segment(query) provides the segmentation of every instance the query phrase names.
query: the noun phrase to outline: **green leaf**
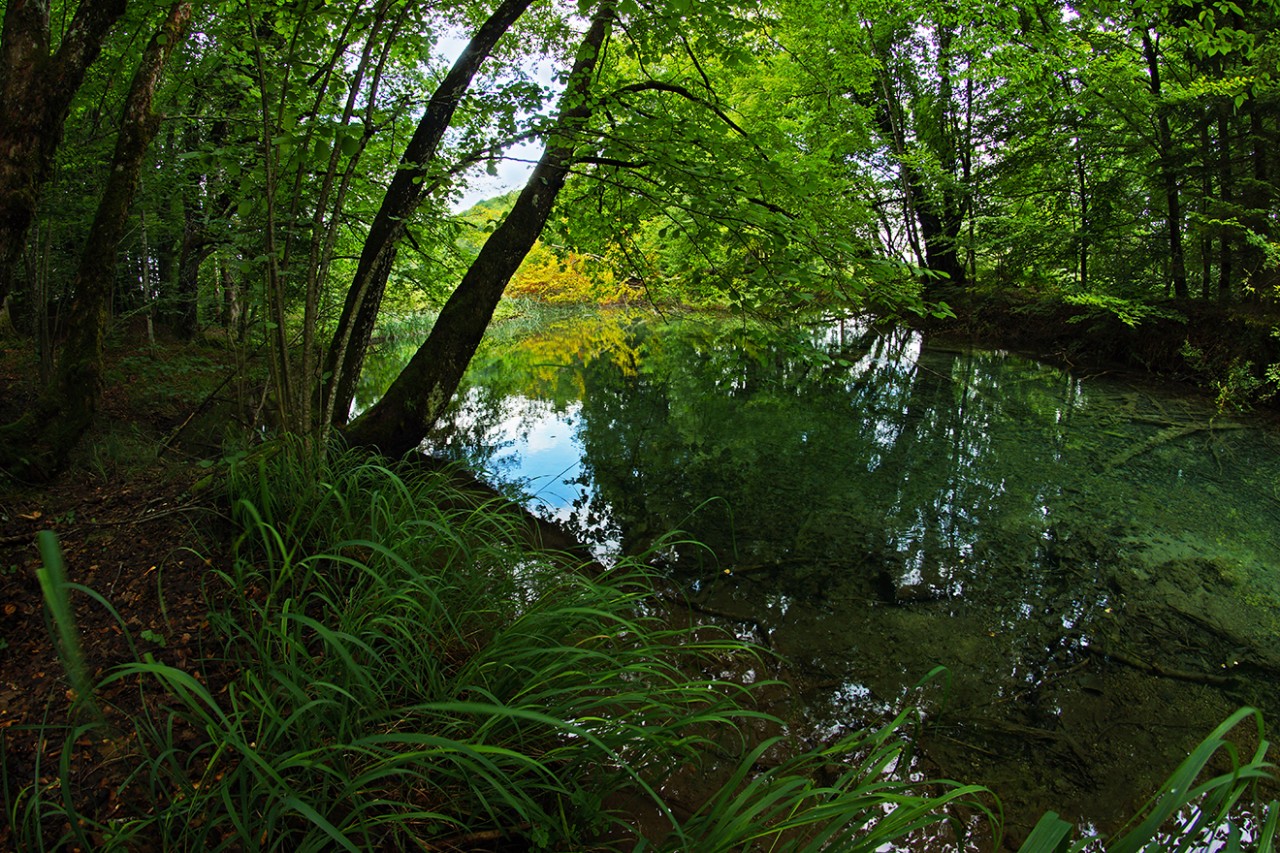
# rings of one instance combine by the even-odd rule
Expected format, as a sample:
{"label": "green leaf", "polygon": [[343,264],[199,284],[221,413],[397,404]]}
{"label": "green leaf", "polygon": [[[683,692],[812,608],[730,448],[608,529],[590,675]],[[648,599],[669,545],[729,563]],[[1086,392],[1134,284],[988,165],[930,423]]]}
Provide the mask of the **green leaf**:
{"label": "green leaf", "polygon": [[1061,819],[1056,812],[1048,812],[1040,820],[1019,849],[1019,853],[1061,853],[1068,849],[1070,834],[1073,828],[1071,824]]}

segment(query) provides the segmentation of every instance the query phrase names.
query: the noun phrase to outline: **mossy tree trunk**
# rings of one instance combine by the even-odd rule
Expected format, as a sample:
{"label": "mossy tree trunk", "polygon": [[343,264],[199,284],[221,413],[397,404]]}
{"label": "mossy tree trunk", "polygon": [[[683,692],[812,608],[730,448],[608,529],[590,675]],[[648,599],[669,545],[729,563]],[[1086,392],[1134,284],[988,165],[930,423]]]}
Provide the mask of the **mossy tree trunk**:
{"label": "mossy tree trunk", "polygon": [[109,321],[110,295],[116,267],[116,247],[123,236],[145,154],[161,123],[151,107],[165,62],[182,37],[191,16],[191,4],[182,1],[171,7],[165,20],[144,51],[127,96],[109,175],[77,268],[67,336],[53,380],[32,408],[17,421],[0,429],[0,467],[27,479],[46,479],[58,470],[92,421],[101,392],[104,341]]}
{"label": "mossy tree trunk", "polygon": [[575,59],[560,106],[559,117],[542,156],[509,214],[492,234],[442,310],[430,334],[381,399],[346,430],[346,438],[351,445],[374,448],[395,459],[416,447],[444,412],[480,342],[507,285],[543,229],[580,147],[591,112],[591,82],[600,55],[611,28],[614,6],[611,1],[600,5]]}
{"label": "mossy tree trunk", "polygon": [[0,43],[0,302],[13,291],[19,263],[44,184],[49,178],[72,101],[83,82],[87,70],[99,54],[107,34],[126,9],[126,0],[82,0],[55,53],[51,53],[50,0],[7,0]]}

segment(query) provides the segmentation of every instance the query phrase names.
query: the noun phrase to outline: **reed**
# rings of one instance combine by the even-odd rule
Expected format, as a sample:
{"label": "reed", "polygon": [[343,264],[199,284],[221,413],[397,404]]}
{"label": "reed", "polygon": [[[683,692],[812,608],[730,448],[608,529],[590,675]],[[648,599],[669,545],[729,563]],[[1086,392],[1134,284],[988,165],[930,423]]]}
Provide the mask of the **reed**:
{"label": "reed", "polygon": [[[783,723],[754,709],[752,688],[718,677],[727,661],[760,658],[766,652],[710,629],[673,627],[652,611],[654,580],[642,560],[594,573],[527,547],[523,522],[500,503],[459,492],[446,472],[404,474],[356,455],[314,456],[297,445],[238,464],[227,479],[236,534],[233,559],[213,575],[214,622],[224,642],[225,688],[213,690],[214,673],[187,672],[143,655],[90,683],[74,652],[66,584],[55,611],[59,640],[79,696],[114,695],[124,683],[142,693],[125,760],[131,768],[115,795],[134,805],[121,819],[98,820],[75,797],[72,743],[100,722],[68,729],[57,784],[4,785],[5,810],[25,848],[264,850],[464,849],[508,842],[536,850],[874,850],[948,821],[952,806],[986,817],[998,836],[997,807],[985,790],[952,782],[906,783],[897,771],[909,763],[901,731],[908,713],[816,751],[750,733]],[[1139,838],[1156,838],[1180,807],[1196,801],[1203,814],[1188,831],[1221,824],[1250,782],[1265,772],[1265,747],[1228,777],[1192,785],[1239,715],[1196,751],[1170,782],[1176,801],[1159,799],[1122,851],[1144,849]],[[723,779],[689,814],[677,813],[663,784],[674,772],[703,773]],[[611,804],[621,792],[665,818],[669,832],[645,838]],[[1024,850],[1064,850],[1071,827],[1048,815]],[[1268,843],[1275,833],[1274,807],[1263,829]]]}
{"label": "reed", "polygon": [[[1236,853],[1245,850],[1267,853],[1275,849],[1280,802],[1256,802],[1257,783],[1274,779],[1267,755],[1270,749],[1260,712],[1252,708],[1242,708],[1225,720],[1188,755],[1136,818],[1105,842],[1107,853],[1142,853],[1146,851],[1189,851],[1209,850]],[[1102,839],[1090,836],[1073,840],[1076,828],[1051,811],[1042,818],[1021,848],[1022,853],[1065,853],[1096,848]],[[1257,744],[1251,756],[1243,760],[1229,733],[1250,723],[1254,724]],[[1211,762],[1225,762],[1226,771],[1214,772]],[[1255,807],[1251,813],[1243,808],[1246,804]]]}

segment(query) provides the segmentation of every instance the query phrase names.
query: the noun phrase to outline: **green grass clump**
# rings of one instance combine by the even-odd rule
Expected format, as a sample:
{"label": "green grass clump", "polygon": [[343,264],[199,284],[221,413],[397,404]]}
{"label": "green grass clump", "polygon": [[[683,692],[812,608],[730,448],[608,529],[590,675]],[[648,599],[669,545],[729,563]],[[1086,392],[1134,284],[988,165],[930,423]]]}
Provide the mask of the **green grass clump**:
{"label": "green grass clump", "polygon": [[[1043,817],[1020,849],[1020,853],[1070,853],[1101,848],[1111,853],[1176,853],[1209,850],[1231,853],[1247,850],[1269,853],[1274,850],[1280,813],[1280,803],[1271,800],[1250,814],[1242,807],[1252,804],[1256,784],[1264,780],[1273,780],[1273,765],[1266,760],[1271,745],[1265,737],[1261,714],[1253,708],[1242,708],[1226,720],[1193,750],[1149,802],[1144,811],[1099,848],[1095,836],[1072,840],[1075,828],[1052,811]],[[1226,737],[1231,731],[1250,722],[1255,723],[1257,746],[1249,759],[1241,762],[1236,745]],[[1226,768],[1214,773],[1212,762],[1225,760]]]}
{"label": "green grass clump", "polygon": [[[213,614],[234,678],[216,693],[207,678],[158,662],[148,654],[104,674],[88,695],[121,682],[139,685],[144,711],[127,741],[132,772],[119,794],[134,806],[120,819],[99,822],[77,809],[69,757],[58,783],[6,795],[6,809],[32,850],[72,842],[100,849],[314,850],[443,849],[511,839],[533,849],[726,849],[786,839],[786,846],[815,839],[853,850],[860,835],[873,848],[889,834],[943,818],[941,804],[980,791],[956,786],[936,802],[913,794],[890,773],[905,748],[891,727],[759,772],[754,765],[777,742],[751,743],[745,732],[776,721],[752,709],[751,689],[711,675],[760,650],[708,629],[674,628],[650,611],[653,581],[641,563],[627,563],[600,575],[529,549],[523,521],[500,504],[458,492],[446,473],[404,475],[355,455],[326,463],[292,450],[235,465],[229,477],[236,538],[234,561],[215,575],[224,609]],[[661,786],[672,774],[703,766],[727,769],[723,787],[687,821],[676,817]],[[638,839],[627,818],[609,807],[622,795],[666,818],[668,837]],[[859,758],[829,784],[817,785],[808,771],[845,761],[846,754]]]}
{"label": "green grass clump", "polygon": [[[91,680],[73,643],[68,584],[50,583],[46,591],[78,696],[93,701],[128,683],[143,694],[132,732],[109,732],[101,721],[69,729],[59,768],[39,769],[37,782],[20,788],[6,777],[3,804],[23,848],[270,850],[444,850],[448,849],[872,851],[949,819],[949,806],[987,818],[998,841],[999,829],[987,791],[951,782],[906,783],[900,773],[910,764],[901,716],[824,749],[800,751],[780,737],[782,722],[753,709],[753,689],[718,676],[762,651],[711,629],[673,627],[652,610],[654,580],[640,561],[597,572],[528,548],[525,522],[501,503],[459,491],[447,473],[398,472],[356,454],[321,460],[293,447],[232,464],[228,480],[236,536],[233,559],[210,579],[220,605],[211,615],[226,648],[207,673],[186,672],[144,654]],[[1192,784],[1211,755],[1224,747],[1223,728],[1170,781],[1173,799],[1161,799],[1129,838],[1155,838],[1179,807],[1196,802],[1218,824],[1265,769],[1265,740],[1252,761],[1211,783]],[[110,739],[128,774],[113,795],[128,806],[110,820],[97,818],[76,790],[75,743],[90,733]],[[1027,850],[1066,850],[1071,827],[1051,814],[1028,842]],[[673,807],[672,777],[718,780],[684,810]],[[615,806],[624,801],[660,818],[645,838]],[[1267,844],[1276,827],[1274,807],[1261,825]]]}

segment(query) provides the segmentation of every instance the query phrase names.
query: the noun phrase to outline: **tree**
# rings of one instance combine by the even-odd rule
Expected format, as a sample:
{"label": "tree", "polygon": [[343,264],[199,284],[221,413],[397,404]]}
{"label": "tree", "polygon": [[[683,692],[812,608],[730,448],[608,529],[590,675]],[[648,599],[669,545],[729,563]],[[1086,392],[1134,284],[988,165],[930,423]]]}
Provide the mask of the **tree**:
{"label": "tree", "polygon": [[62,140],[64,122],[87,71],[97,57],[112,26],[125,12],[126,0],[82,0],[56,51],[51,53],[50,10],[49,0],[12,0],[6,4],[0,41],[0,302],[12,292],[16,266],[23,249],[44,186]]}
{"label": "tree", "polygon": [[836,52],[828,57],[811,56],[807,62],[838,66],[837,76],[849,86],[842,96],[854,98],[866,109],[864,115],[879,136],[881,147],[898,171],[897,191],[906,239],[918,264],[955,284],[965,284],[967,274],[962,254],[962,235],[966,210],[966,176],[971,158],[963,128],[964,105],[956,93],[972,91],[963,79],[968,73],[967,60],[956,51],[962,37],[960,21],[973,17],[968,6],[926,2],[905,6],[867,2],[821,13],[809,26],[826,30],[817,43],[834,45]]}
{"label": "tree", "polygon": [[76,272],[68,335],[53,383],[47,387],[34,408],[0,431],[0,467],[30,477],[45,478],[58,469],[92,420],[102,388],[103,346],[109,320],[109,301],[114,278],[117,244],[123,234],[145,156],[161,122],[152,107],[161,72],[175,47],[181,42],[191,15],[190,3],[176,2],[144,50],[127,95],[108,178]]}
{"label": "tree", "polygon": [[550,132],[544,152],[514,206],[485,245],[442,310],[430,335],[382,398],[344,432],[350,444],[373,447],[395,459],[417,446],[430,430],[454,394],[507,285],[543,229],[583,142],[583,135],[593,110],[591,83],[613,23],[616,4],[606,0],[598,6],[567,79],[557,119]]}
{"label": "tree", "polygon": [[405,150],[366,237],[325,362],[325,374],[329,376],[323,423],[346,424],[359,374],[395,258],[408,221],[432,187],[426,166],[433,160],[463,96],[479,68],[499,40],[530,5],[533,0],[504,0],[477,32],[434,93]]}

